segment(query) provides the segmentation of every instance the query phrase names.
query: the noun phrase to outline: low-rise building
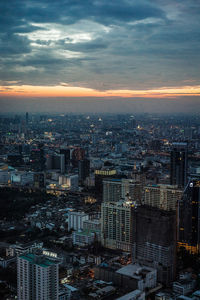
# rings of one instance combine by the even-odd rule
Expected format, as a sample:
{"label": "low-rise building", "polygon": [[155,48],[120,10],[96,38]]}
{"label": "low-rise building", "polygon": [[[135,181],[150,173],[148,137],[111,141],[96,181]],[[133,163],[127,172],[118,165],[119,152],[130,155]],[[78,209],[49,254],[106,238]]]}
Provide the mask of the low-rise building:
{"label": "low-rise building", "polygon": [[145,300],[145,292],[139,290],[135,290],[121,297],[116,299],[117,300]]}

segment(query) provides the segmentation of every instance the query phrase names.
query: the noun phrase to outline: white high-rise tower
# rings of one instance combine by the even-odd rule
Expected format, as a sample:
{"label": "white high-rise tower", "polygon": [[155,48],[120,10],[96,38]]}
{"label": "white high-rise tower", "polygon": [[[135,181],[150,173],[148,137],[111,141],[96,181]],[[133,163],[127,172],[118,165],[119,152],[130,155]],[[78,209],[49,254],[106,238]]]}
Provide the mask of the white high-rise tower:
{"label": "white high-rise tower", "polygon": [[50,259],[42,255],[36,255],[31,253],[27,253],[18,257],[17,268],[17,276],[18,300],[58,300],[58,262]]}

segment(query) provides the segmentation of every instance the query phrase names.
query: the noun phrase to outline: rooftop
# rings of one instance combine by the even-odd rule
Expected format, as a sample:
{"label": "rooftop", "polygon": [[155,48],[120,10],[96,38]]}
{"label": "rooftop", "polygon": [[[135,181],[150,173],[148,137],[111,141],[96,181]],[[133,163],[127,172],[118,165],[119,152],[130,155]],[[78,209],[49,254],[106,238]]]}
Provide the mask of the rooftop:
{"label": "rooftop", "polygon": [[52,265],[59,263],[58,262],[48,259],[46,256],[42,255],[37,255],[30,253],[25,254],[18,257],[25,260],[26,260],[32,264],[35,264],[40,266],[41,267],[48,267]]}

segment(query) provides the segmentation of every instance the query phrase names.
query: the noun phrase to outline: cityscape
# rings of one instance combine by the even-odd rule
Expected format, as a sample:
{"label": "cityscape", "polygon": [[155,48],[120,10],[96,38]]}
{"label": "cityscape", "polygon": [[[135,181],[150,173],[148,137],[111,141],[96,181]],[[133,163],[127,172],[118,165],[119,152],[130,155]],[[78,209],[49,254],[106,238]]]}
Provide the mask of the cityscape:
{"label": "cityscape", "polygon": [[200,218],[199,214],[200,192],[200,125],[199,116],[171,115],[89,114],[78,114],[44,115],[27,113],[19,115],[0,116],[1,136],[0,174],[1,206],[0,212],[1,228],[1,250],[0,261],[1,299],[18,299],[22,300],[35,299],[150,299],[198,299],[200,293],[199,278],[199,270]]}
{"label": "cityscape", "polygon": [[0,300],[200,300],[200,47],[199,31],[200,25],[200,2],[196,0],[173,1],[169,0],[117,0],[113,1],[99,0],[15,0],[0,2],[0,231]]}

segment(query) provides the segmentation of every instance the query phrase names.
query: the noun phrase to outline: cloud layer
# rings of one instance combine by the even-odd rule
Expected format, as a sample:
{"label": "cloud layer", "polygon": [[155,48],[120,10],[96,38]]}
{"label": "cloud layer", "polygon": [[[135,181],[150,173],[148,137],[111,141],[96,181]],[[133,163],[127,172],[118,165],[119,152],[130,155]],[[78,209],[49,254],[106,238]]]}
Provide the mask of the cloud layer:
{"label": "cloud layer", "polygon": [[0,2],[1,17],[0,22],[0,77],[2,86],[18,85],[49,86],[63,85],[94,89],[99,91],[116,90],[150,90],[165,87],[199,86],[200,54],[200,2],[195,0],[170,1],[156,0],[117,0],[113,1],[101,0],[61,0],[57,1],[43,0],[14,0]]}

